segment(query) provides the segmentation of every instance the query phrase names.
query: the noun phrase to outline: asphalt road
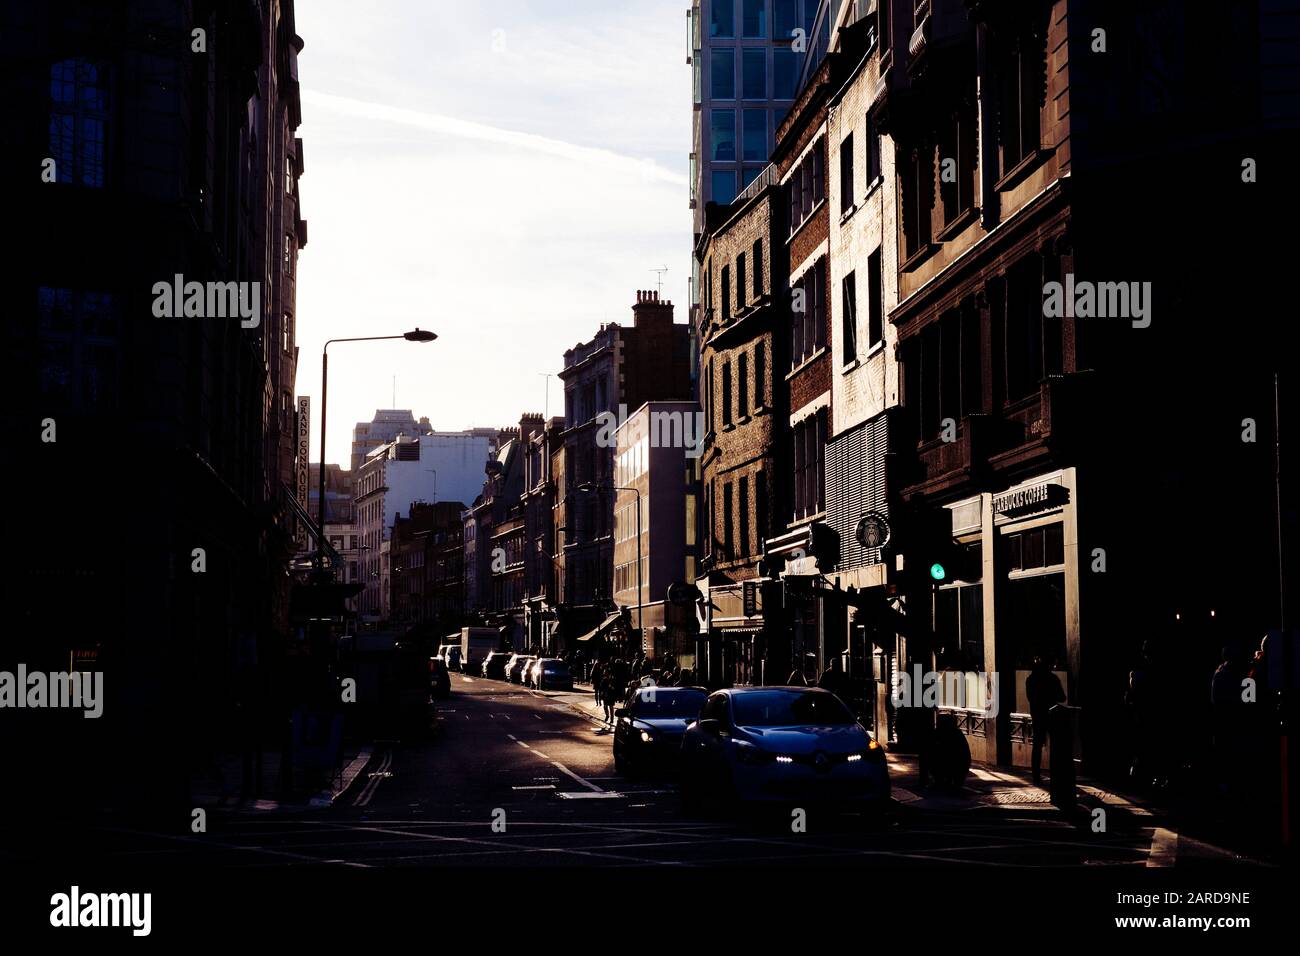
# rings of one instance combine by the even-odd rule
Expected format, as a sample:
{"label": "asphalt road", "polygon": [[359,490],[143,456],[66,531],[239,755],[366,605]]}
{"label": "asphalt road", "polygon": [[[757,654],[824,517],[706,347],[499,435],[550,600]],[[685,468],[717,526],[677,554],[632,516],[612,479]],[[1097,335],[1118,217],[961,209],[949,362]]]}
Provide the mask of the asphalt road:
{"label": "asphalt road", "polygon": [[108,856],[133,865],[187,861],[253,867],[324,863],[359,867],[426,866],[669,866],[748,865],[888,867],[935,865],[1141,867],[1225,862],[1224,851],[1178,838],[1155,818],[1114,813],[1105,832],[1094,832],[1087,819],[1068,821],[1048,803],[1013,799],[980,806],[915,799],[901,770],[894,776],[898,799],[883,820],[809,811],[804,832],[793,832],[788,809],[760,815],[685,816],[672,779],[623,779],[613,772],[610,730],[575,704],[579,695],[536,692],[502,682],[453,675],[453,696],[440,704],[439,728],[431,739],[417,743],[381,742],[368,769],[331,808],[313,811],[213,814],[206,834],[165,834],[131,829],[106,834]]}

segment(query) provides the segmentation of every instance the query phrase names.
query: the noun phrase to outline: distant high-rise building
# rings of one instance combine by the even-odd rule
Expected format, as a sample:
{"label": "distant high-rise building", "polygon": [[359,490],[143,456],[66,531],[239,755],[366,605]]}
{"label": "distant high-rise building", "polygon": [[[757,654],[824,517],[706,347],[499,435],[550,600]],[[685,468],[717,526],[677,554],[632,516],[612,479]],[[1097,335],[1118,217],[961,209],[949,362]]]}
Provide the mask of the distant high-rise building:
{"label": "distant high-rise building", "polygon": [[418,423],[410,409],[379,409],[370,422],[359,422],[354,426],[351,457],[351,471],[356,473],[369,454],[380,446],[393,441],[400,435],[413,436],[432,433],[432,428],[427,417],[421,418]]}
{"label": "distant high-rise building", "polygon": [[695,0],[689,12],[691,48],[688,56],[694,73],[693,90],[694,115],[691,163],[691,202],[696,236],[704,230],[703,211],[708,201],[727,205],[763,170],[773,149],[775,131],[795,97],[800,72],[818,10],[818,0]]}

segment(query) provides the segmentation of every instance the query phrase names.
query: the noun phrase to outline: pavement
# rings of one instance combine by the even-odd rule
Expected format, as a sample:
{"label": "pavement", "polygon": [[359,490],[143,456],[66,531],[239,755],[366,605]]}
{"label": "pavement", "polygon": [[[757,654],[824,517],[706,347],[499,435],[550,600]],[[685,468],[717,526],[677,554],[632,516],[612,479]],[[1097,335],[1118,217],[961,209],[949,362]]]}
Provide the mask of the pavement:
{"label": "pavement", "polygon": [[[193,806],[208,809],[235,809],[251,811],[270,811],[328,807],[352,786],[374,756],[374,745],[367,743],[345,743],[338,773],[322,786],[310,788],[287,800],[264,797],[241,800],[239,794],[243,770],[243,756],[235,753],[221,754],[213,760],[208,772],[191,781],[190,795]],[[278,793],[281,768],[281,753],[267,751],[262,754],[262,793]]]}

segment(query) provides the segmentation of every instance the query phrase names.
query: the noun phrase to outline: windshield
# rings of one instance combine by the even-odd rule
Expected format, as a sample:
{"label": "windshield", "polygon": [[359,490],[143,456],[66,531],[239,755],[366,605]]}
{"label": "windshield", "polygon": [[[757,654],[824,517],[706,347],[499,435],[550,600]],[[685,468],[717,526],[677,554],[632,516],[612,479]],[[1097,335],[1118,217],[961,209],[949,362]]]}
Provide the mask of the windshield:
{"label": "windshield", "polygon": [[696,719],[708,695],[697,691],[668,691],[656,688],[652,700],[648,691],[639,693],[631,708],[635,717],[645,719],[670,719],[677,718]]}
{"label": "windshield", "polygon": [[809,725],[850,724],[854,722],[853,716],[833,694],[822,692],[755,691],[732,695],[733,715],[737,726],[771,727]]}
{"label": "windshield", "polygon": [[541,666],[544,673],[553,674],[567,672],[568,669],[565,663],[558,661],[546,661]]}

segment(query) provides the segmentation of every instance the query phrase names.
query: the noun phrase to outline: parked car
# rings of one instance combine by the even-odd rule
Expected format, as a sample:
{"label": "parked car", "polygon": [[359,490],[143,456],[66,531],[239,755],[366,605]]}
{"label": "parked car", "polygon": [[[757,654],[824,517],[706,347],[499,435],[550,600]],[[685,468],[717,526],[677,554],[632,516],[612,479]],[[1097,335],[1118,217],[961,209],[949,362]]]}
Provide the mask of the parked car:
{"label": "parked car", "polygon": [[429,661],[429,676],[430,690],[435,699],[445,699],[451,695],[451,685],[450,678],[445,660],[438,657],[432,657]]}
{"label": "parked car", "polygon": [[522,677],[522,681],[526,687],[534,687],[533,674],[534,670],[540,659],[536,656],[531,656],[525,665]]}
{"label": "parked car", "polygon": [[449,670],[460,671],[462,668],[461,664],[462,654],[460,647],[456,645],[448,645],[445,649],[444,658]]}
{"label": "parked car", "polygon": [[523,683],[523,669],[530,659],[527,655],[515,653],[511,655],[506,666],[506,678],[513,683]]}
{"label": "parked car", "polygon": [[613,737],[613,755],[616,772],[630,776],[646,770],[676,768],[681,753],[683,736],[688,726],[697,719],[708,698],[708,692],[701,688],[642,687],[632,692],[625,704],[615,710],[615,727]]}
{"label": "parked car", "polygon": [[835,695],[823,689],[802,687],[751,687],[720,690],[709,696],[697,720],[684,731],[681,754],[683,801],[689,808],[705,801],[790,802],[801,806],[822,803],[854,808],[884,807],[889,801],[890,785],[885,751]]}
{"label": "parked car", "polygon": [[488,653],[481,666],[481,673],[484,678],[499,679],[505,678],[506,665],[510,656],[509,652],[494,651]]}
{"label": "parked car", "polygon": [[573,679],[566,662],[557,658],[541,658],[532,665],[527,675],[528,686],[541,690],[551,689],[560,690],[573,690]]}

